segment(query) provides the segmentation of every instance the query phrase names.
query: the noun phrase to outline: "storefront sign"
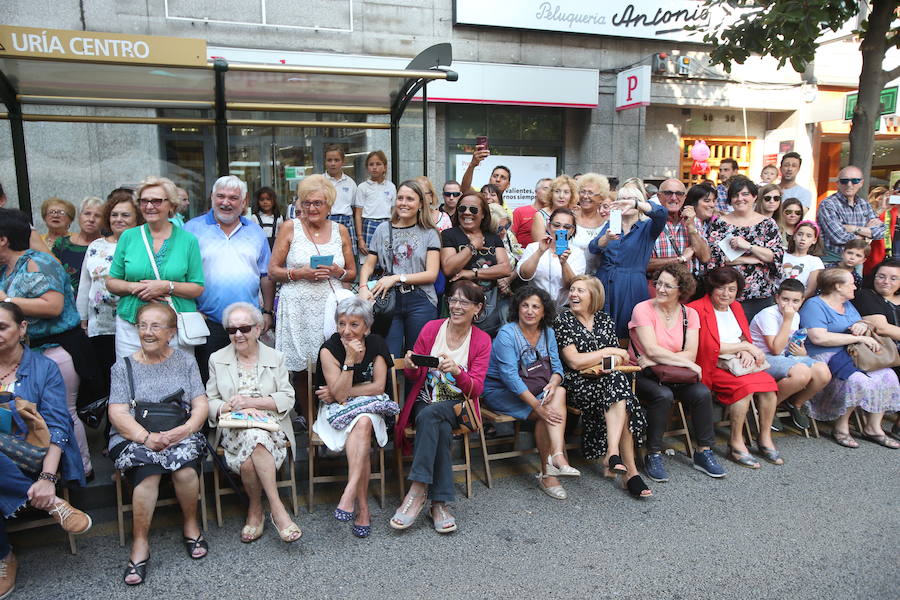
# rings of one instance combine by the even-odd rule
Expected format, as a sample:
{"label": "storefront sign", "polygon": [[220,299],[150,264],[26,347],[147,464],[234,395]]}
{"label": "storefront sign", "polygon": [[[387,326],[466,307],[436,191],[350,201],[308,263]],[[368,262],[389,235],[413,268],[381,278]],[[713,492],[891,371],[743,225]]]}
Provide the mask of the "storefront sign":
{"label": "storefront sign", "polygon": [[[472,187],[479,191],[483,185],[488,184],[491,173],[496,166],[502,165],[508,168],[511,174],[510,184],[503,196],[505,206],[512,209],[534,202],[534,186],[539,179],[546,178],[555,178],[557,174],[556,157],[549,157],[492,155],[485,159],[475,169],[473,174]],[[471,154],[455,154],[455,180],[460,182],[471,160]]]}
{"label": "storefront sign", "polygon": [[[898,93],[898,86],[883,89],[880,95],[880,106],[879,116],[895,115],[897,111]],[[852,92],[845,95],[845,101],[844,120],[852,120],[854,111],[858,100],[858,92]]]}
{"label": "storefront sign", "polygon": [[206,42],[202,39],[175,38],[156,36],[144,36],[110,33],[45,29],[8,26],[0,26],[0,57],[32,57],[91,62],[106,62],[184,66],[206,65]]}
{"label": "storefront sign", "polygon": [[633,0],[629,2],[585,2],[581,0],[519,0],[512,2],[505,0],[454,0],[454,23],[459,24],[553,31],[660,40],[702,42],[703,32],[685,31],[685,27],[694,26],[704,27],[710,24],[710,11],[701,0]]}
{"label": "storefront sign", "polygon": [[618,73],[616,91],[616,111],[642,106],[650,105],[651,79],[651,67],[647,64]]}

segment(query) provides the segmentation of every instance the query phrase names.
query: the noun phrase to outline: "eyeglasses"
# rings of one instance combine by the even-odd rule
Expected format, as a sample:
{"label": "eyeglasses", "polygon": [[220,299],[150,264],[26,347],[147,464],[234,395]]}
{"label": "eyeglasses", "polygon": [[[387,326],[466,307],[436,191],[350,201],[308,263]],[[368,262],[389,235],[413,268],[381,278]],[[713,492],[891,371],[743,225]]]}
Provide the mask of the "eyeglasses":
{"label": "eyeglasses", "polygon": [[171,327],[159,324],[155,324],[139,323],[137,327],[139,331],[149,331],[155,334],[167,329],[170,329]]}
{"label": "eyeglasses", "polygon": [[799,210],[785,210],[784,209],[783,214],[788,215],[795,215],[799,216],[803,213]]}
{"label": "eyeglasses", "polygon": [[445,197],[456,198],[461,196],[463,194],[460,192],[443,192],[443,196]]}
{"label": "eyeglasses", "polygon": [[859,184],[862,180],[862,178],[840,178],[839,177],[838,182],[843,185],[851,184],[852,183],[854,185]]}
{"label": "eyeglasses", "polygon": [[765,201],[775,202],[779,202],[782,200],[782,196],[778,195],[768,196],[768,195],[763,197]]}
{"label": "eyeglasses", "polygon": [[687,194],[683,191],[669,190],[659,190],[659,194],[664,196],[682,198]]}
{"label": "eyeglasses", "polygon": [[497,233],[502,233],[506,231],[510,228],[510,224],[505,224],[507,225],[499,225],[497,229]]}
{"label": "eyeglasses", "polygon": [[464,205],[458,207],[456,211],[463,215],[467,211],[474,215],[478,215],[480,211],[480,207],[476,206],[468,206]]}
{"label": "eyeglasses", "polygon": [[657,289],[661,289],[669,291],[677,289],[677,286],[673,285],[658,280],[654,282],[654,285]]}
{"label": "eyeglasses", "polygon": [[875,274],[874,279],[881,281],[887,281],[893,283],[900,281],[900,277],[896,276],[890,276],[890,277],[882,273],[880,273],[876,275]]}
{"label": "eyeglasses", "polygon": [[300,206],[305,209],[314,208],[320,208],[324,206],[326,202],[318,200],[313,201],[304,201],[300,203]]}
{"label": "eyeglasses", "polygon": [[248,334],[255,325],[244,325],[237,327],[224,327],[225,330],[228,335],[233,335],[239,331],[244,334]]}
{"label": "eyeglasses", "polygon": [[463,308],[467,308],[472,307],[474,303],[468,299],[456,297],[452,297],[448,299],[448,305],[457,305]]}
{"label": "eyeglasses", "polygon": [[557,229],[563,229],[567,231],[571,231],[575,229],[575,226],[570,224],[562,224],[558,222],[551,222],[551,226]]}
{"label": "eyeglasses", "polygon": [[163,202],[167,201],[167,198],[140,198],[139,202],[141,206],[146,206],[151,205],[155,207],[159,207]]}
{"label": "eyeglasses", "polygon": [[67,212],[65,210],[57,209],[50,209],[45,213],[49,216],[68,216]]}

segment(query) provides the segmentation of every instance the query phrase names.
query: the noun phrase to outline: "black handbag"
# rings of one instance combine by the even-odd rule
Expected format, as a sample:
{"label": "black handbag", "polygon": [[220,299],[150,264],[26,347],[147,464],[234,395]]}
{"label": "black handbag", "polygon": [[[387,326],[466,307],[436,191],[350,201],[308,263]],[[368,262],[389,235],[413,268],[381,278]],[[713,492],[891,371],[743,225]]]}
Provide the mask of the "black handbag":
{"label": "black handbag", "polygon": [[[397,292],[396,288],[392,288],[380,296],[375,298],[373,309],[374,316],[380,319],[392,319],[396,308],[396,298]],[[392,270],[393,264],[393,225],[388,220],[389,232],[389,241],[391,254],[387,262],[389,267],[386,275],[389,276],[393,274]]]}
{"label": "black handbag", "polygon": [[149,432],[158,432],[167,431],[186,423],[189,417],[188,413],[184,408],[182,402],[184,390],[180,389],[157,402],[135,402],[135,396],[132,367],[130,358],[126,357],[125,362],[131,398],[131,406],[134,412],[134,419]]}
{"label": "black handbag", "polygon": [[94,429],[98,428],[107,412],[108,404],[108,395],[87,405],[77,409],[77,415],[84,424]]}
{"label": "black handbag", "polygon": [[492,287],[485,291],[485,302],[483,307],[479,314],[474,318],[474,324],[492,337],[496,335],[502,324],[498,288],[495,281]]}
{"label": "black handbag", "polygon": [[[540,395],[549,382],[553,374],[551,360],[549,356],[541,356],[536,346],[532,347],[529,345],[520,352],[520,377],[525,384],[528,390],[536,397]],[[537,359],[529,365],[522,365],[521,358],[529,349],[533,349]],[[545,328],[544,334],[545,340],[548,346],[547,335]]]}

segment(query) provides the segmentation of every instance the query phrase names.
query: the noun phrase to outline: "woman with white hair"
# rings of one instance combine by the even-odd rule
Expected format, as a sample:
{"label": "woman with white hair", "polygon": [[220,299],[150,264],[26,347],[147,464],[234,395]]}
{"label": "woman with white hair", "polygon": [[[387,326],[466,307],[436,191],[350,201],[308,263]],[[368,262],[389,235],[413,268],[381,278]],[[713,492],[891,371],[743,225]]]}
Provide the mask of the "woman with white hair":
{"label": "woman with white hair", "polygon": [[614,320],[616,334],[619,339],[628,338],[628,323],[635,305],[649,298],[646,275],[647,267],[655,242],[663,230],[667,217],[667,211],[661,204],[649,202],[640,182],[630,180],[619,189],[616,201],[611,204],[611,216],[615,210],[621,211],[621,232],[613,234],[610,230],[611,219],[601,229],[599,234],[588,246],[590,252],[599,256],[600,265],[596,274],[606,292],[604,311]]}
{"label": "woman with white hair", "polygon": [[[146,303],[155,301],[169,303],[177,313],[197,311],[196,299],[203,292],[204,280],[199,243],[195,236],[170,222],[169,217],[178,201],[175,184],[167,178],[151,176],[143,179],[136,192],[139,209],[146,223],[122,232],[117,245],[106,284],[108,291],[119,296],[116,321],[116,357],[130,356],[140,348],[140,342],[136,326],[137,310]],[[187,346],[184,350],[193,354],[193,347]],[[177,344],[178,335],[172,337],[173,345]]]}
{"label": "woman with white hair", "polygon": [[58,237],[53,244],[52,252],[64,267],[71,280],[74,294],[77,296],[82,267],[88,247],[93,241],[101,237],[101,233],[105,226],[104,215],[104,201],[98,197],[87,197],[82,202],[77,213],[79,225],[79,232],[66,236]]}
{"label": "woman with white hair", "polygon": [[209,404],[209,425],[217,428],[221,416],[228,413],[278,422],[278,431],[270,431],[256,426],[244,429],[219,427],[215,435],[216,442],[221,444],[227,466],[231,471],[240,474],[249,502],[246,520],[240,536],[243,543],[253,542],[262,535],[265,523],[262,496],[265,492],[271,512],[271,520],[283,542],[289,543],[298,540],[302,534],[300,528],[293,522],[278,493],[276,474],[287,456],[287,443],[295,444],[290,414],[294,404],[294,393],[282,353],[259,342],[264,318],[258,308],[246,302],[236,302],[225,308],[222,322],[230,341],[229,345],[211,355],[209,361],[209,377],[206,388]]}
{"label": "woman with white hair", "polygon": [[389,441],[383,415],[400,412],[388,395],[388,373],[393,363],[384,338],[369,332],[374,320],[370,303],[357,295],[339,302],[335,316],[337,331],[322,346],[319,352],[317,372],[317,395],[321,403],[313,429],[329,449],[336,452],[346,451],[349,471],[347,484],[334,513],[334,519],[343,522],[353,522],[352,533],[358,537],[367,537],[371,531],[368,501],[368,486],[370,478],[370,461],[369,456],[373,434],[382,448]]}

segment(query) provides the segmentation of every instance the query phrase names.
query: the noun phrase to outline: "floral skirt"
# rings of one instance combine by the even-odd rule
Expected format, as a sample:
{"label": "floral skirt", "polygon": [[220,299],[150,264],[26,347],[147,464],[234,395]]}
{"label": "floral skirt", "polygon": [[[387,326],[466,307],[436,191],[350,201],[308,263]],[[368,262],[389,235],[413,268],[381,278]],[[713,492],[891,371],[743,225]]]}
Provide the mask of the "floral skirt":
{"label": "floral skirt", "polygon": [[136,442],[126,442],[111,449],[110,454],[114,461],[115,468],[125,473],[133,486],[137,485],[145,478],[150,475],[174,472],[186,467],[199,468],[201,458],[205,455],[206,447],[206,440],[202,433],[197,432],[182,440],[175,445],[158,452]]}
{"label": "floral skirt", "polygon": [[241,465],[247,460],[258,445],[263,446],[272,456],[275,462],[276,469],[281,467],[287,455],[287,438],[283,431],[271,432],[257,428],[239,429],[223,428],[220,443],[224,451],[225,462],[230,470],[236,473],[240,472]]}
{"label": "floral skirt", "polygon": [[[896,373],[890,367],[866,373],[856,371],[846,381],[833,376],[830,383],[807,403],[811,417],[823,421],[834,421],[849,410],[856,407],[870,413],[893,412],[900,410],[900,384]],[[819,354],[816,359],[827,363],[833,353]]]}

